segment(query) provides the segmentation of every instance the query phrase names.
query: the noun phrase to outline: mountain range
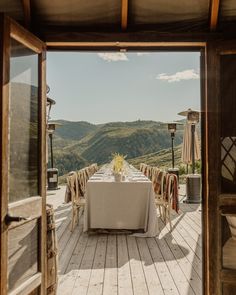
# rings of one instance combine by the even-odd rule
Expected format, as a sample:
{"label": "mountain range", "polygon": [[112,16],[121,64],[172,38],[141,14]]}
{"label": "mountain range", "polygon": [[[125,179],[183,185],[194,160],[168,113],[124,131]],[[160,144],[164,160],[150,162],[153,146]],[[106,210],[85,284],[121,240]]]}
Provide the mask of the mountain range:
{"label": "mountain range", "polygon": [[[113,122],[102,124],[92,124],[84,121],[74,122],[62,120],[57,120],[56,123],[60,124],[53,136],[54,164],[59,170],[59,175],[63,175],[73,170],[77,170],[96,161],[99,165],[111,161],[113,153],[119,153],[125,155],[127,160],[131,163],[137,166],[142,162],[147,162],[148,164],[165,167],[166,166],[170,167],[171,163],[171,138],[167,128],[167,123],[152,121],[145,121],[141,120],[130,122]],[[183,125],[178,125],[178,129],[175,134],[175,143],[176,163],[180,166],[181,150],[181,146],[183,138]]]}

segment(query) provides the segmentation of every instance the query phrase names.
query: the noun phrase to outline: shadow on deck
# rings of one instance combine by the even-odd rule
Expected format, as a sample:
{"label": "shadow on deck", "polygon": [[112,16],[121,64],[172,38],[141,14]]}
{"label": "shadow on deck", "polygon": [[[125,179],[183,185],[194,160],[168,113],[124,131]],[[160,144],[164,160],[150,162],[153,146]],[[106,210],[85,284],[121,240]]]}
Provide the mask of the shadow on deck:
{"label": "shadow on deck", "polygon": [[49,196],[47,202],[53,204],[55,208],[55,213],[59,252],[59,279],[58,294],[106,294],[110,295],[121,294],[169,294],[176,294],[187,295],[194,294],[198,295],[202,294],[202,253],[201,230],[201,205],[180,203],[180,214],[172,213],[172,219],[173,230],[169,232],[169,225],[165,225],[159,218],[160,235],[155,238],[138,238],[122,234],[95,234],[89,235],[83,232],[83,218],[80,218],[79,224],[75,229],[73,233],[70,232],[70,204],[63,204],[64,194],[64,187]]}

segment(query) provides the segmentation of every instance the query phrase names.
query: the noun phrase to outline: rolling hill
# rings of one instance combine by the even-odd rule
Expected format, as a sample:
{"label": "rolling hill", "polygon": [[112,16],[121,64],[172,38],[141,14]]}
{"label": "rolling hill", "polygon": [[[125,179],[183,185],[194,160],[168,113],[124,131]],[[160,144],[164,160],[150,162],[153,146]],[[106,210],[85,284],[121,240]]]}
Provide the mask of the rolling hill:
{"label": "rolling hill", "polygon": [[[59,170],[59,174],[62,175],[72,170],[77,170],[92,162],[97,162],[99,165],[110,161],[114,152],[127,155],[128,161],[136,165],[141,162],[147,162],[151,164],[158,163],[164,166],[170,164],[171,157],[170,150],[171,141],[170,136],[167,130],[167,125],[163,123],[154,121],[142,121],[140,120],[132,122],[115,122],[96,125],[86,122],[72,122],[59,120],[58,123],[63,124],[55,130],[54,143],[54,151],[55,165]],[[182,143],[183,131],[183,125],[176,131],[175,144],[177,146]],[[176,148],[176,157],[180,156],[181,146]]]}

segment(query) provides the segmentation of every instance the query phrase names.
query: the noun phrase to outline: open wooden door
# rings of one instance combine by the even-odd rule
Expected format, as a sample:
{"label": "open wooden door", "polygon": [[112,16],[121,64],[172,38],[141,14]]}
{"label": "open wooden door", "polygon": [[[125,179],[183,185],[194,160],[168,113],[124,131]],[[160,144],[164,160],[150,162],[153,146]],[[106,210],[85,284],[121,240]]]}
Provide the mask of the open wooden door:
{"label": "open wooden door", "polygon": [[205,244],[205,263],[206,267],[205,272],[205,286],[206,294],[217,295],[231,295],[236,294],[236,42],[225,41],[217,42],[212,41],[207,44],[206,65],[206,93],[207,97],[206,102],[206,107],[207,113],[206,120],[205,155],[207,160],[207,164],[205,168],[208,181],[205,193],[207,197],[206,206],[205,234],[204,238]]}
{"label": "open wooden door", "polygon": [[46,240],[46,209],[45,200],[46,196],[45,149],[46,125],[46,91],[45,76],[46,48],[44,43],[6,16],[0,14],[0,116],[0,130],[1,134],[0,157],[1,167],[0,171],[1,185],[0,189],[1,237],[0,260],[0,294],[45,294]]}

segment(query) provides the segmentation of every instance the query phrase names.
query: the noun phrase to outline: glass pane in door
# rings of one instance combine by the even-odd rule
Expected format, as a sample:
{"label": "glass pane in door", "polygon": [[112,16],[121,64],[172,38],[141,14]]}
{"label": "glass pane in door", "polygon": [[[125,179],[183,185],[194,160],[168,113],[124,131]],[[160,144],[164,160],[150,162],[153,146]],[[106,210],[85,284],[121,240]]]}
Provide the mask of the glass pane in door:
{"label": "glass pane in door", "polygon": [[221,64],[220,62],[221,70],[221,80],[220,82],[221,86],[220,90],[221,102],[221,113],[220,111],[221,119],[221,193],[236,193],[236,121],[235,119],[236,101],[235,97],[236,93],[236,55],[222,55],[221,58]]}
{"label": "glass pane in door", "polygon": [[8,291],[13,290],[19,286],[28,279],[38,272],[38,261],[39,257],[38,248],[39,239],[38,230],[38,224],[37,220],[33,220],[26,223],[9,231],[8,240]]}
{"label": "glass pane in door", "polygon": [[20,43],[11,38],[10,76],[10,161],[9,182],[9,203],[21,200],[33,196],[38,195],[38,179],[39,151],[39,133],[38,122],[39,118],[38,111],[39,106],[38,101],[38,54],[34,52]]}

